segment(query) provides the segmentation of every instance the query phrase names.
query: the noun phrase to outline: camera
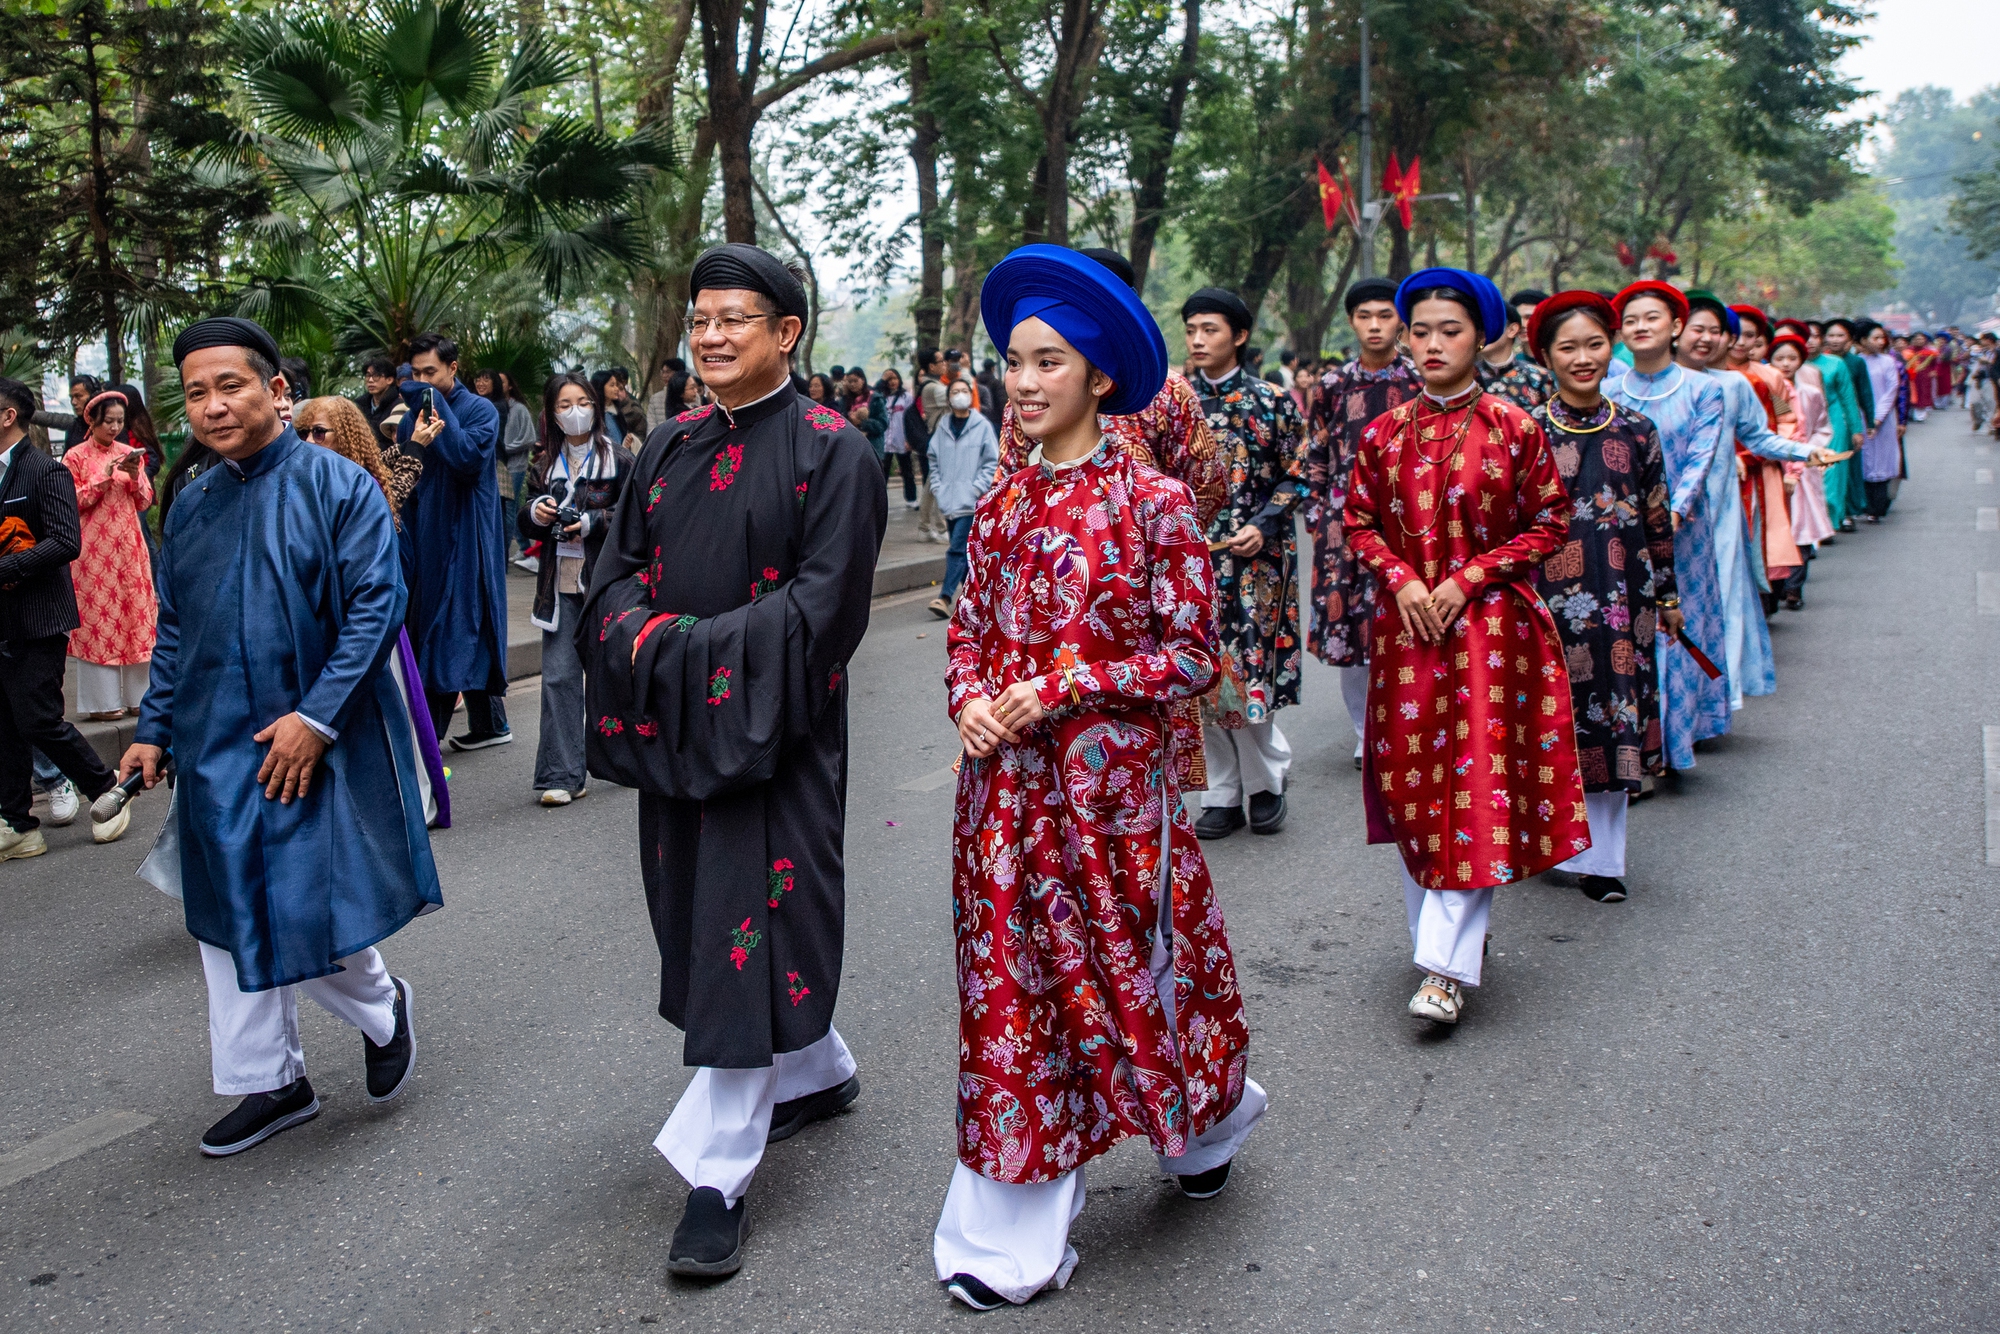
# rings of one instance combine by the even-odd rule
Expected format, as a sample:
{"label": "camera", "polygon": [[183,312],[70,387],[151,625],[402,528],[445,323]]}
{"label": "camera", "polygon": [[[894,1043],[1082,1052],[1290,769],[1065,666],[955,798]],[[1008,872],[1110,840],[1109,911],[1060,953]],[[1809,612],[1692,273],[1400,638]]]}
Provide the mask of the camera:
{"label": "camera", "polygon": [[559,533],[565,531],[572,526],[580,523],[583,516],[581,511],[572,505],[562,504],[557,509],[552,527]]}

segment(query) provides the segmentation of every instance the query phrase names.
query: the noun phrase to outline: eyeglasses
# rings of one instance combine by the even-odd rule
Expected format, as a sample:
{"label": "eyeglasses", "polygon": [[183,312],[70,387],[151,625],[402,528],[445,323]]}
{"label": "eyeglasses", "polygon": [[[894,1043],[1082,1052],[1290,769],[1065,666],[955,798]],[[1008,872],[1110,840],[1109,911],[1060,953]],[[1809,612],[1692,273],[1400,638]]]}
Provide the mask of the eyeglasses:
{"label": "eyeglasses", "polygon": [[691,337],[702,337],[712,327],[724,336],[732,338],[739,336],[755,321],[782,317],[774,314],[763,314],[749,315],[732,313],[712,318],[691,313],[685,317],[686,328]]}
{"label": "eyeglasses", "polygon": [[331,438],[333,432],[331,427],[326,425],[312,425],[300,429],[299,433],[315,443],[319,443]]}

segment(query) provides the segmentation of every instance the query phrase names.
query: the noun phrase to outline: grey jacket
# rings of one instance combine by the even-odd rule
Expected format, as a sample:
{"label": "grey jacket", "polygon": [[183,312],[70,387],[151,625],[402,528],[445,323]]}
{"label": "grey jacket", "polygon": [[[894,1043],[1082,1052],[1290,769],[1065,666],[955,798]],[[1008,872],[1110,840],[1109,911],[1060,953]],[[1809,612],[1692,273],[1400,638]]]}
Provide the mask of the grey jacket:
{"label": "grey jacket", "polygon": [[949,413],[933,424],[929,447],[931,489],[944,518],[958,518],[973,513],[981,499],[995,482],[999,458],[997,433],[989,418],[975,409],[962,423]]}

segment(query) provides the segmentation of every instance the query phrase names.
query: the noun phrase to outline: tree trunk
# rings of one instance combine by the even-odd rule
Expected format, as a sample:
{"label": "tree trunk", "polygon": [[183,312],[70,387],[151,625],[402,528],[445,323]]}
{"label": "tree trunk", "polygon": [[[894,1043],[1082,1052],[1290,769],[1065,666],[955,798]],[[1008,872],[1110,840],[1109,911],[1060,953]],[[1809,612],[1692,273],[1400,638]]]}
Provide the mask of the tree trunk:
{"label": "tree trunk", "polygon": [[1465,223],[1465,257],[1464,268],[1469,272],[1479,273],[1477,258],[1478,249],[1476,177],[1473,168],[1471,154],[1469,149],[1462,158],[1461,172]]}
{"label": "tree trunk", "polygon": [[122,325],[114,287],[115,264],[111,236],[114,195],[105,142],[108,130],[96,46],[100,31],[85,22],[80,42],[85,74],[85,93],[89,140],[90,183],[85,195],[93,243],[92,252],[100,317],[106,343],[109,382],[124,380]]}
{"label": "tree trunk", "polygon": [[1384,216],[1389,222],[1391,241],[1391,254],[1387,278],[1398,282],[1412,271],[1411,241],[1410,232],[1402,226],[1392,204],[1385,200]]}
{"label": "tree trunk", "polygon": [[[944,308],[944,220],[940,211],[937,158],[942,129],[928,103],[931,82],[926,49],[920,46],[911,51],[909,58],[910,99],[914,114],[914,132],[909,151],[915,171],[920,252],[919,292],[911,307],[917,351],[940,345]],[[927,24],[938,18],[942,0],[923,0],[922,15]]]}
{"label": "tree trunk", "polygon": [[1024,210],[1022,238],[1023,245],[1047,242],[1048,192],[1048,159],[1044,156],[1038,159],[1031,177],[1029,197]]}
{"label": "tree trunk", "polygon": [[1138,291],[1144,291],[1152,253],[1165,216],[1169,174],[1174,146],[1184,117],[1185,103],[1199,53],[1199,0],[1184,0],[1184,31],[1179,62],[1174,71],[1160,119],[1158,140],[1134,157],[1133,217],[1129,255]]}

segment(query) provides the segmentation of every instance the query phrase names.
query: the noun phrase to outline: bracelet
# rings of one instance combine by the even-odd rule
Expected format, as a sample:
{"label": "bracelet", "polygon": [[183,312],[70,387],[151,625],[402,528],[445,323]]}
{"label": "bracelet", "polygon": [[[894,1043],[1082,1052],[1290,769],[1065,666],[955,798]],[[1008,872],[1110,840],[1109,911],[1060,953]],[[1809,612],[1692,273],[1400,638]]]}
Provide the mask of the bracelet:
{"label": "bracelet", "polygon": [[1678,610],[1681,604],[1678,596],[1670,600],[1662,599],[1656,601],[1656,605],[1659,610]]}

